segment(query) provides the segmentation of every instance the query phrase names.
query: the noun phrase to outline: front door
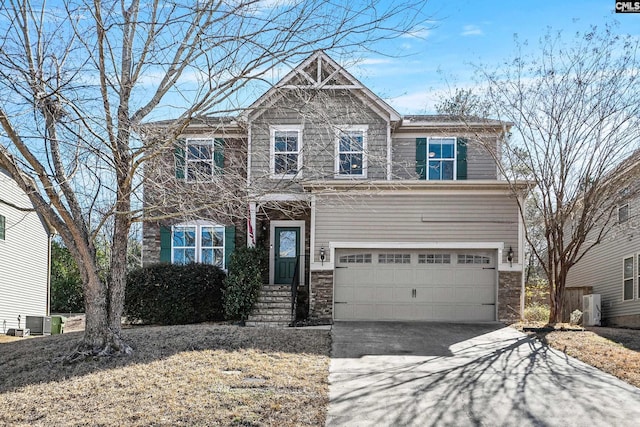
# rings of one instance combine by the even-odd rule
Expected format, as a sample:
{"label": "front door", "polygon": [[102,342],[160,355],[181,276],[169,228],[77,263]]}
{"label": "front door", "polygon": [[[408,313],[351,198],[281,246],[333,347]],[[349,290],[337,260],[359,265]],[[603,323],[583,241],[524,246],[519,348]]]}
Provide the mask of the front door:
{"label": "front door", "polygon": [[291,284],[295,273],[295,266],[298,259],[300,244],[300,227],[275,227],[274,252],[275,257],[274,262],[274,283],[279,284]]}

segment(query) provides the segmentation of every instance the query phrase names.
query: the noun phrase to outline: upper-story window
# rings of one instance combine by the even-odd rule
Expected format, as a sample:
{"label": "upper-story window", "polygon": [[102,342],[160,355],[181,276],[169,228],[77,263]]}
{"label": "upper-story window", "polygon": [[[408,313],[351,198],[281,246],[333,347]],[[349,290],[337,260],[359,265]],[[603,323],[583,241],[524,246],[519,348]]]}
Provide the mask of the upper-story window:
{"label": "upper-story window", "polygon": [[467,145],[467,141],[461,138],[447,137],[416,138],[416,169],[419,179],[430,180],[462,180],[467,179],[467,156],[466,151]]}
{"label": "upper-story window", "polygon": [[174,153],[175,161],[175,172],[176,178],[185,179],[189,182],[202,182],[211,181],[220,174],[224,166],[224,140],[216,138],[191,138],[189,139],[182,139],[177,142]]}
{"label": "upper-story window", "polygon": [[289,178],[300,176],[300,171],[302,167],[302,126],[275,126],[271,128],[271,149],[270,164],[272,175],[276,177]]}
{"label": "upper-story window", "polygon": [[626,204],[618,207],[618,223],[623,223],[629,220],[629,206],[630,205]]}
{"label": "upper-story window", "polygon": [[336,154],[335,173],[337,177],[359,177],[366,178],[367,162],[366,154],[367,136],[367,128],[364,126],[344,128],[337,130],[336,147]]}
{"label": "upper-story window", "polygon": [[0,240],[5,240],[5,236],[6,220],[4,216],[2,215],[0,215]]}

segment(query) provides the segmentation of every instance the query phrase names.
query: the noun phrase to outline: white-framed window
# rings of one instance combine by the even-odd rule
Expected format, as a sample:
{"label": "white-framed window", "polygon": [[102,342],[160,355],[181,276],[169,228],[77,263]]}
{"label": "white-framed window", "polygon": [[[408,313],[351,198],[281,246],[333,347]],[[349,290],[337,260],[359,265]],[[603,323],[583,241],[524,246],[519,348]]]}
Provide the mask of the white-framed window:
{"label": "white-framed window", "polygon": [[634,299],[634,256],[630,256],[623,259],[623,283],[622,296],[623,301],[628,301]]}
{"label": "white-framed window", "polygon": [[628,221],[629,217],[629,206],[630,205],[627,204],[620,206],[618,208],[618,223],[620,224],[625,222]]}
{"label": "white-framed window", "polygon": [[427,155],[427,180],[453,180],[456,175],[456,138],[432,138],[428,138]]}
{"label": "white-framed window", "polygon": [[451,255],[447,253],[438,253],[434,254],[418,254],[418,264],[451,264]]}
{"label": "white-framed window", "polygon": [[273,178],[284,178],[291,179],[297,176],[301,177],[302,161],[302,126],[292,126],[285,125],[281,126],[272,126],[270,130],[270,169]]}
{"label": "white-framed window", "polygon": [[224,166],[224,156],[223,154],[224,144],[221,139],[201,138],[190,138],[186,140],[186,157],[185,155],[186,179],[189,182],[201,182],[212,181],[216,176],[220,174]]}
{"label": "white-framed window", "polygon": [[171,238],[172,244],[172,263],[177,264],[200,263],[209,264],[224,268],[224,257],[225,227],[219,225],[207,223],[198,223],[188,224],[173,225]]}
{"label": "white-framed window", "polygon": [[351,126],[336,129],[335,177],[362,178],[367,178],[367,158],[366,154],[367,148],[367,138],[368,126]]}

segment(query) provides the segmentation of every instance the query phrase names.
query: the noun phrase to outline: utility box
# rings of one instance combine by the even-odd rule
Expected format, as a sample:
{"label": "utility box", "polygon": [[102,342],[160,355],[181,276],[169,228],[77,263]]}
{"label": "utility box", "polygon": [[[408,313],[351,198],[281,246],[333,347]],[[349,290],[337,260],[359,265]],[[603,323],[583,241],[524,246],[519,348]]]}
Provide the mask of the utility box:
{"label": "utility box", "polygon": [[62,334],[64,329],[64,324],[65,318],[62,316],[51,316],[51,334]]}
{"label": "utility box", "polygon": [[583,326],[600,326],[601,322],[601,294],[592,294],[588,295],[583,295]]}
{"label": "utility box", "polygon": [[51,317],[47,316],[26,316],[25,324],[25,328],[30,329],[32,335],[51,335]]}

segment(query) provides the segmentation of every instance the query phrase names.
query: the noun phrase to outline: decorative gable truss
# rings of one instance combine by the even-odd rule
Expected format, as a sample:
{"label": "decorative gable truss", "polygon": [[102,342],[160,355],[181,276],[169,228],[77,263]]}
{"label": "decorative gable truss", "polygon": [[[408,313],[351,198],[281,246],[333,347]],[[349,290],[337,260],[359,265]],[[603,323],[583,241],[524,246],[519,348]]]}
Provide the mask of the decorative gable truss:
{"label": "decorative gable truss", "polygon": [[258,116],[263,109],[273,105],[286,94],[286,90],[348,90],[382,117],[391,122],[397,122],[401,120],[400,114],[356,79],[336,62],[322,51],[317,51],[289,73],[247,109],[246,118],[253,119]]}

